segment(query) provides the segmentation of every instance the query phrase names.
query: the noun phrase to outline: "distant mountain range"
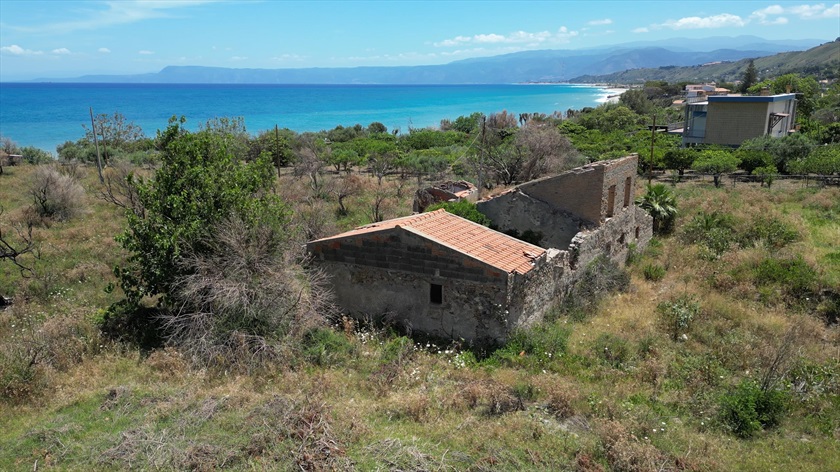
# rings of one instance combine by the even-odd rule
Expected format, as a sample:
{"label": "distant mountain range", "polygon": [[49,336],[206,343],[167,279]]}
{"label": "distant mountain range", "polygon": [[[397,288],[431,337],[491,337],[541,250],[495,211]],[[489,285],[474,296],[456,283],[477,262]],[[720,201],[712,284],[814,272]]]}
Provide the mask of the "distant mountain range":
{"label": "distant mountain range", "polygon": [[[695,82],[733,82],[741,79],[750,59],[742,59],[734,61],[721,60],[718,62],[679,67],[673,65],[644,68],[634,68],[612,73],[586,75],[569,79],[575,83],[614,83],[627,84],[640,83],[651,80],[661,80],[673,83],[686,81]],[[789,73],[796,73],[814,75],[820,78],[840,79],[840,37],[836,40],[803,51],[785,52],[762,57],[754,56],[754,63],[760,78],[777,76]]]}
{"label": "distant mountain range", "polygon": [[441,65],[390,67],[316,68],[286,69],[244,69],[196,66],[169,66],[156,73],[133,75],[92,75],[66,79],[39,79],[34,82],[141,83],[273,84],[467,84],[549,82],[587,81],[591,78],[633,69],[699,65],[714,62],[732,62],[814,47],[824,41],[818,40],[767,40],[753,36],[699,38],[698,39],[676,38],[667,40],[629,43],[607,47],[572,50],[541,50],[462,60]]}

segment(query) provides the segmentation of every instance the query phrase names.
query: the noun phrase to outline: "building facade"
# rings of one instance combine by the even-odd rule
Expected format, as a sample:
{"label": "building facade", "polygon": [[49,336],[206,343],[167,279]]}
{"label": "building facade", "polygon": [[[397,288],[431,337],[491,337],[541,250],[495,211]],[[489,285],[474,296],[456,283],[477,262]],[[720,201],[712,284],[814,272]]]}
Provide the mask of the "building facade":
{"label": "building facade", "polygon": [[738,146],[745,140],[767,135],[774,137],[784,137],[795,130],[796,102],[795,93],[774,95],[746,96],[733,95],[709,96],[706,101],[686,104],[685,109],[685,125],[683,131],[683,146],[702,144],[715,144],[729,146]]}

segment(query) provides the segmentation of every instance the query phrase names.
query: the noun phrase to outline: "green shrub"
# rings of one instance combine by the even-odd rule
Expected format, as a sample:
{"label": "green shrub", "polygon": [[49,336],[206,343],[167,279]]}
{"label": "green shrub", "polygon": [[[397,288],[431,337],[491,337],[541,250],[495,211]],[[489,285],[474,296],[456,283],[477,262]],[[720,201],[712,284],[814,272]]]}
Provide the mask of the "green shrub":
{"label": "green shrub", "polygon": [[305,359],[314,364],[321,366],[339,365],[346,361],[355,351],[355,347],[351,341],[347,339],[346,335],[330,328],[324,327],[318,327],[305,334],[302,340],[302,351]]}
{"label": "green shrub", "polygon": [[619,368],[630,358],[630,348],[628,342],[624,339],[608,333],[604,333],[598,337],[593,348],[596,356],[609,365]]}
{"label": "green shrub", "polygon": [[455,202],[444,202],[431,205],[424,212],[431,212],[443,208],[449,213],[456,215],[482,225],[486,226],[490,226],[491,222],[489,218],[480,212],[478,210],[475,204],[466,200],[462,200]]}
{"label": "green shrub", "polygon": [[690,243],[698,244],[707,250],[709,258],[713,259],[718,258],[724,253],[730,249],[732,244],[736,239],[734,218],[728,214],[715,211],[710,213],[701,212],[693,217],[691,221],[683,228],[682,239]]}
{"label": "green shrub", "polygon": [[816,271],[801,258],[787,259],[765,258],[754,269],[755,278],[757,285],[778,285],[784,293],[795,299],[801,299],[815,292],[818,282],[818,277]]}
{"label": "green shrub", "polygon": [[643,269],[643,273],[646,280],[650,281],[657,282],[663,279],[666,273],[666,269],[662,266],[657,264],[646,264]]}
{"label": "green shrub", "polygon": [[496,350],[487,361],[490,365],[501,363],[512,365],[523,365],[542,368],[554,361],[567,351],[569,337],[572,330],[567,325],[557,322],[540,324],[529,329],[514,330],[504,346]]}
{"label": "green shrub", "polygon": [[755,382],[751,380],[744,380],[733,390],[723,395],[720,401],[720,413],[722,423],[734,434],[742,438],[748,438],[753,436],[764,427],[768,428],[778,425],[788,405],[789,395],[781,390],[769,390],[765,391]]}
{"label": "green shrub", "polygon": [[657,310],[665,327],[670,333],[674,341],[678,340],[680,335],[689,329],[691,322],[700,312],[700,304],[694,296],[690,295],[682,295],[674,299],[660,303],[657,307]]}
{"label": "green shrub", "polygon": [[748,246],[755,244],[759,240],[774,248],[780,248],[801,239],[799,232],[791,225],[774,217],[769,217],[759,216],[744,232],[740,237],[741,245]]}
{"label": "green shrub", "polygon": [[606,294],[617,291],[626,291],[630,283],[630,274],[605,256],[599,256],[588,264],[580,278],[563,300],[558,309],[558,313],[564,313],[576,321],[580,321],[591,314]]}

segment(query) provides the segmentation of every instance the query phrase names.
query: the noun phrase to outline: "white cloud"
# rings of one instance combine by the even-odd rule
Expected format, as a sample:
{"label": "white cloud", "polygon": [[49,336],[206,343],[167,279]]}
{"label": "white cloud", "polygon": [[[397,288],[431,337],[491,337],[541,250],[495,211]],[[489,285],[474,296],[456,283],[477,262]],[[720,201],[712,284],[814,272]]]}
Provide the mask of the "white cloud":
{"label": "white cloud", "polygon": [[66,48],[56,48],[58,49],[54,49],[50,52],[53,54],[62,55],[67,55],[72,54],[70,50]]}
{"label": "white cloud", "polygon": [[145,50],[142,50],[138,51],[138,54],[143,55],[153,55],[154,53],[153,51]]}
{"label": "white cloud", "polygon": [[586,24],[595,26],[596,25],[609,25],[613,23],[613,19],[605,18],[607,19],[594,20],[587,22],[589,23]]}
{"label": "white cloud", "polygon": [[766,25],[771,25],[786,24],[789,20],[781,15],[797,16],[800,19],[806,20],[827,19],[840,18],[840,2],[829,7],[821,3],[812,5],[801,5],[786,7],[779,5],[772,5],[762,9],[754,11],[749,18],[756,20],[760,23]]}
{"label": "white cloud", "polygon": [[18,56],[39,55],[43,54],[43,51],[32,50],[24,49],[18,45],[14,44],[9,46],[0,47],[0,52]]}
{"label": "white cloud", "polygon": [[433,43],[434,47],[456,47],[468,44],[523,44],[531,46],[547,43],[557,43],[568,42],[568,39],[578,35],[578,31],[570,31],[567,27],[563,26],[554,33],[548,31],[536,32],[517,31],[506,35],[494,33],[482,34],[478,34],[471,36],[466,36],[460,35],[456,37]]}
{"label": "white cloud", "polygon": [[108,54],[106,53],[111,53],[111,50],[107,48],[101,47],[103,48],[99,48],[98,51],[99,53],[103,53]]}
{"label": "white cloud", "polygon": [[748,23],[739,16],[726,13],[722,14],[704,17],[687,17],[676,20],[668,20],[659,26],[676,30],[689,29],[709,29],[727,27],[742,27]]}
{"label": "white cloud", "polygon": [[650,30],[646,27],[640,27],[632,30],[633,33],[648,33]]}

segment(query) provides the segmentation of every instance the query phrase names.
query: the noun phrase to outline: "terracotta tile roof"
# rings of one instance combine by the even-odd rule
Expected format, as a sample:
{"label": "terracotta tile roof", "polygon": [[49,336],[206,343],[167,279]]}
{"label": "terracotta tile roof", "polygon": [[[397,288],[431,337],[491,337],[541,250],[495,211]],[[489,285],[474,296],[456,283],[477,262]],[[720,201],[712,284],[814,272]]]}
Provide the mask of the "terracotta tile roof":
{"label": "terracotta tile roof", "polygon": [[534,265],[534,260],[546,253],[545,249],[514,238],[440,209],[435,211],[385,221],[364,226],[336,235],[313,242],[346,238],[391,229],[398,227],[448,247],[506,272],[527,273]]}

